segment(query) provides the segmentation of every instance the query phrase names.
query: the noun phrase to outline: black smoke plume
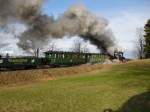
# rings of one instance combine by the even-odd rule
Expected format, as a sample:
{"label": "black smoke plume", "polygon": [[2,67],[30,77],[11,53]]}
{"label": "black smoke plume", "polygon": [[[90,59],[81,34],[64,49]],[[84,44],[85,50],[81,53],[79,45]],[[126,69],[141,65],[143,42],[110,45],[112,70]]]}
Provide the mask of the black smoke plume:
{"label": "black smoke plume", "polygon": [[86,9],[83,5],[79,5],[73,6],[62,15],[56,19],[47,15],[44,15],[41,10],[45,0],[0,0],[0,25],[3,26],[7,25],[12,22],[20,21],[25,24],[26,24],[27,28],[27,30],[26,31],[22,33],[20,37],[18,37],[19,41],[17,45],[24,50],[28,51],[30,49],[35,49],[43,47],[47,42],[48,38],[61,38],[65,36],[71,37],[77,35],[85,39],[86,40],[90,40],[92,44],[96,45],[100,49],[105,52],[110,52],[110,48],[114,48],[115,42],[112,32],[107,28],[108,24],[107,20],[103,18],[99,17],[96,16]]}

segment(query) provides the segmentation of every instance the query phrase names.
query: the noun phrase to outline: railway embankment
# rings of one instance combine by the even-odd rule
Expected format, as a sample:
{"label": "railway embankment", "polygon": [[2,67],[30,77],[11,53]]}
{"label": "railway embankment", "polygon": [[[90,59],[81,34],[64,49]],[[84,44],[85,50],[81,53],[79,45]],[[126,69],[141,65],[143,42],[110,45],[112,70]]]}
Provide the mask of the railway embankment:
{"label": "railway embankment", "polygon": [[[149,64],[150,60],[145,60],[141,61],[135,60],[137,61],[130,61],[125,63],[113,63],[95,64],[87,64],[78,66],[70,67],[63,67],[55,68],[39,69],[25,70],[7,71],[0,71],[0,86],[7,85],[25,84],[37,82],[49,80],[56,80],[56,79],[70,76],[81,75],[86,75],[98,72],[98,73],[101,72],[111,70],[110,68],[114,68],[114,66],[126,68],[127,67],[132,66],[130,67],[135,66],[135,71],[139,64],[144,66],[148,64]],[[119,66],[117,65],[119,64]],[[123,66],[121,65],[123,64]]]}
{"label": "railway embankment", "polygon": [[[104,65],[98,64],[91,65],[89,64],[85,64],[87,65],[83,65],[72,67],[66,67],[56,68],[40,69],[24,70],[8,71],[0,71],[0,85],[8,85],[20,83],[25,83],[41,81],[46,80],[53,80],[59,77],[68,76],[83,74],[87,74],[88,73],[97,71],[102,70],[103,67],[104,69]],[[109,66],[111,65],[106,65]]]}

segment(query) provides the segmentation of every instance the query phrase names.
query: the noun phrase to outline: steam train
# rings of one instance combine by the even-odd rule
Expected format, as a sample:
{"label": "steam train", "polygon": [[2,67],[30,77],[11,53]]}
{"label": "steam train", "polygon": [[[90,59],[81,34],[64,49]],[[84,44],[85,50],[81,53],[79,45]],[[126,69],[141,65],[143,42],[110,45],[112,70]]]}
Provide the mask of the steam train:
{"label": "steam train", "polygon": [[7,54],[5,58],[4,59],[1,55],[0,58],[0,70],[5,70],[27,69],[35,68],[48,67],[54,67],[67,66],[71,66],[84,64],[89,63],[104,63],[106,59],[111,59],[109,60],[117,59],[121,61],[124,61],[125,59],[123,56],[123,52],[119,52],[115,51],[114,54],[114,56],[108,54],[94,53],[84,53],[70,52],[54,51],[50,51],[44,52],[44,57],[39,57],[38,54],[39,54],[37,50],[37,54],[36,56],[28,57],[30,56],[22,57],[9,57]]}
{"label": "steam train", "polygon": [[70,52],[52,51],[46,51],[48,52],[44,52],[44,57],[35,56],[29,57],[30,56],[24,57],[12,57],[8,56],[8,55],[4,58],[0,56],[0,70],[4,70],[19,69],[27,69],[34,68],[47,67],[45,66],[50,67],[66,66],[81,65],[79,64],[94,63],[103,63],[108,56],[108,55],[97,53],[82,53]]}

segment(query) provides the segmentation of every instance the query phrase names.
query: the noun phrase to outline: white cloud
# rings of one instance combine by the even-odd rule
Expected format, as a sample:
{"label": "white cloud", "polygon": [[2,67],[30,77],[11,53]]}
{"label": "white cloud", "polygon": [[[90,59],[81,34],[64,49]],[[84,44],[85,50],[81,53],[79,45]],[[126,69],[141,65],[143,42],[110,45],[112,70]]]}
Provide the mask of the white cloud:
{"label": "white cloud", "polygon": [[134,49],[134,41],[136,38],[136,29],[140,27],[144,27],[145,24],[150,17],[150,13],[145,9],[141,10],[131,10],[119,12],[113,16],[109,18],[108,18],[110,23],[109,26],[112,29],[117,40],[119,45],[120,46],[126,51],[124,52],[128,52],[129,53],[125,53],[128,54],[127,57],[132,57],[135,55],[131,54]]}
{"label": "white cloud", "polygon": [[95,46],[89,43],[91,42],[88,41],[86,42],[81,38],[77,36],[72,36],[74,37],[65,37],[61,39],[53,39],[52,42],[54,42],[56,45],[58,50],[66,51],[70,51],[73,46],[75,41],[80,40],[82,43],[82,47],[86,45],[89,50],[89,51],[94,53],[95,51],[95,53],[98,52],[99,52],[99,51],[96,46]]}
{"label": "white cloud", "polygon": [[23,51],[18,48],[17,43],[19,39],[15,36],[18,36],[26,29],[24,25],[19,24],[15,23],[17,24],[12,24],[10,25],[6,28],[0,30],[0,47],[1,45],[0,50],[0,54],[5,55],[8,53],[11,55],[19,55],[23,54]]}

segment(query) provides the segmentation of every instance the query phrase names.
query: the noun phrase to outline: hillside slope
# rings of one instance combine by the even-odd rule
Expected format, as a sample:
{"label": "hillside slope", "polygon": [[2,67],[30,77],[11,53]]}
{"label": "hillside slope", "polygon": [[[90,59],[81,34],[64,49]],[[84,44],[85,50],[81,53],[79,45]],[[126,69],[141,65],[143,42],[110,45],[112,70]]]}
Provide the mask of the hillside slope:
{"label": "hillside slope", "polygon": [[82,75],[76,75],[69,77],[59,77],[54,80],[45,81],[24,86],[0,87],[0,112],[102,112],[106,109],[111,109],[117,112],[150,112],[150,60],[139,61],[131,62],[124,64],[113,65],[111,68],[103,70]]}

